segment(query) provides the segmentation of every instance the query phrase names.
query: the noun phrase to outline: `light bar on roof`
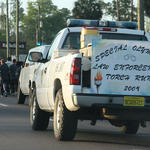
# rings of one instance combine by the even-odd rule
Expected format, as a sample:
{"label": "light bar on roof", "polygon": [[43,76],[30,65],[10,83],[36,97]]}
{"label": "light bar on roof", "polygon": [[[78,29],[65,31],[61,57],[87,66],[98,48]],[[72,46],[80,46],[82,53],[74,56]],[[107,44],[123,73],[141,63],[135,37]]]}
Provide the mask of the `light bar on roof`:
{"label": "light bar on roof", "polygon": [[67,26],[70,27],[76,27],[89,26],[98,26],[98,20],[92,20],[78,19],[68,19],[67,22]]}
{"label": "light bar on roof", "polygon": [[67,22],[67,26],[70,27],[79,27],[88,26],[103,27],[107,27],[122,28],[133,29],[137,29],[137,24],[136,22],[120,21],[106,21],[92,20],[76,19],[68,19]]}
{"label": "light bar on roof", "polygon": [[122,28],[135,29],[137,28],[137,22],[133,22],[123,21],[108,21],[109,27],[115,27]]}
{"label": "light bar on roof", "polygon": [[98,26],[101,27],[108,27],[108,21],[98,21]]}

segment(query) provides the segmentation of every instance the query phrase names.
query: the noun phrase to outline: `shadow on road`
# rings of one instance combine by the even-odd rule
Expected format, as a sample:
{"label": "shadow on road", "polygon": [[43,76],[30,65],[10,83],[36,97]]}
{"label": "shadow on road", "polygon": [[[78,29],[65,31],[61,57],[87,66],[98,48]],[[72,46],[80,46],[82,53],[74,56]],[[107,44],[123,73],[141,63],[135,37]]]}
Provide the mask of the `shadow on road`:
{"label": "shadow on road", "polygon": [[110,131],[112,132],[102,131],[93,131],[85,130],[81,129],[83,130],[78,130],[77,135],[75,139],[75,142],[82,142],[87,143],[91,142],[92,143],[96,143],[113,144],[126,145],[131,146],[135,146],[150,147],[150,134],[141,134],[141,133],[134,135],[122,134],[118,132]]}

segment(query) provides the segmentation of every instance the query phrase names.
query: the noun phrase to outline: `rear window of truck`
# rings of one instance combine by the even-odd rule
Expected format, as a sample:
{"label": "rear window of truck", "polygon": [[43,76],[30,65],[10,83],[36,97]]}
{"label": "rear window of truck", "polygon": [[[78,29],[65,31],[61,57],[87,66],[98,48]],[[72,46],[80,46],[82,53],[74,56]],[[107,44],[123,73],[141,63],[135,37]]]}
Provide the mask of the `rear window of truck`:
{"label": "rear window of truck", "polygon": [[63,44],[62,48],[65,49],[80,49],[80,32],[72,32],[68,34]]}
{"label": "rear window of truck", "polygon": [[[143,41],[147,41],[147,38],[143,35],[137,35],[127,34],[111,33],[100,33],[100,34],[103,40],[104,39],[120,40],[130,40]],[[63,44],[62,49],[80,49],[80,32],[70,32],[67,36]]]}
{"label": "rear window of truck", "polygon": [[147,41],[147,39],[144,35],[140,35],[126,34],[112,33],[100,33],[100,34],[102,37],[102,39],[107,39],[122,40],[130,40],[143,41]]}

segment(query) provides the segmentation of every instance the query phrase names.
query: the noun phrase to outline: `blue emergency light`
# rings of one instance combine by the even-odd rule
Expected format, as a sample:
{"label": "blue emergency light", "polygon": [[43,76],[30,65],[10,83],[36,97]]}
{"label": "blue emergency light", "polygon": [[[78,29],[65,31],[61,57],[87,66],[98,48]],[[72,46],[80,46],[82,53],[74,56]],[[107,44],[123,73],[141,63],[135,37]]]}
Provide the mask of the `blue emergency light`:
{"label": "blue emergency light", "polygon": [[37,46],[41,46],[41,43],[39,42],[37,42]]}
{"label": "blue emergency light", "polygon": [[88,26],[103,27],[109,27],[120,28],[133,29],[137,29],[137,22],[121,21],[105,21],[93,20],[77,19],[68,19],[67,22],[67,26],[70,27],[77,27]]}
{"label": "blue emergency light", "polygon": [[92,20],[78,19],[68,19],[67,22],[67,26],[70,27],[76,27],[89,26],[98,26],[98,20]]}
{"label": "blue emergency light", "polygon": [[49,44],[38,42],[37,41],[37,46],[47,45]]}
{"label": "blue emergency light", "polygon": [[133,29],[137,29],[138,25],[137,27],[137,22],[133,22],[123,21],[108,21],[109,27],[115,27],[122,28]]}

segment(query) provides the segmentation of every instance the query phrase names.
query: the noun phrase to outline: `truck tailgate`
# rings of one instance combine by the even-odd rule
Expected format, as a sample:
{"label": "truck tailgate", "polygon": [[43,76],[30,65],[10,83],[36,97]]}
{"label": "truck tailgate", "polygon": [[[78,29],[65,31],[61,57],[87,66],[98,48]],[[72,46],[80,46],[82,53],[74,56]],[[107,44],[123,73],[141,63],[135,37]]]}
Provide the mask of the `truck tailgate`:
{"label": "truck tailgate", "polygon": [[92,41],[92,53],[91,60],[92,58],[91,69],[91,94],[96,94],[117,95],[140,96],[150,96],[150,42],[140,41],[136,41],[114,40],[99,40],[97,39]]}

